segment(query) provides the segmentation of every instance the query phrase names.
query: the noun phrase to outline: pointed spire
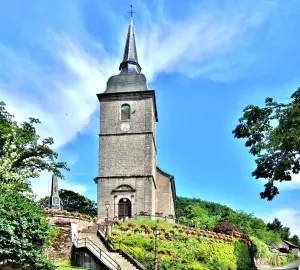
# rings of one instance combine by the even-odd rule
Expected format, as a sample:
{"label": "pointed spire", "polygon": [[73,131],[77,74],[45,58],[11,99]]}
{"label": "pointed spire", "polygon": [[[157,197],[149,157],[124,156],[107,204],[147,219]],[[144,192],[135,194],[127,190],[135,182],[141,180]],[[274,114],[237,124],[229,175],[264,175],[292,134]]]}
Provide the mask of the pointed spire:
{"label": "pointed spire", "polygon": [[141,68],[138,62],[137,52],[136,47],[134,31],[132,19],[132,14],[133,12],[131,10],[131,15],[126,42],[125,45],[123,60],[120,65],[119,70],[121,70],[120,74],[127,73],[139,73],[141,72]]}

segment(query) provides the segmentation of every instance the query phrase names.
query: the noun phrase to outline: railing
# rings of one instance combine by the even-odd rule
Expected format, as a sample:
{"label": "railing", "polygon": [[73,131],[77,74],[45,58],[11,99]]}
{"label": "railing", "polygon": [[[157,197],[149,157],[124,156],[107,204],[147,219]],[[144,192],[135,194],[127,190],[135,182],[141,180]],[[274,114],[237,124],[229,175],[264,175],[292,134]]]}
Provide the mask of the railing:
{"label": "railing", "polygon": [[101,225],[99,226],[98,224],[98,229],[97,234],[101,240],[104,244],[107,249],[112,252],[116,252],[116,251],[113,246],[113,245],[110,244],[108,240],[105,236],[105,231],[104,231],[102,227],[101,229]]}
{"label": "railing", "polygon": [[[108,249],[108,250],[113,251],[117,251],[116,248],[118,248],[118,250],[119,254],[123,256],[131,263],[141,270],[146,270],[145,266],[143,266],[140,262],[141,260],[145,261],[145,258],[144,258],[133,250],[133,249],[123,244],[121,244],[121,240],[117,246],[111,245],[107,238],[105,237],[106,229],[106,225],[100,224],[98,224],[98,234],[102,241]],[[153,261],[153,259],[150,260]]]}
{"label": "railing", "polygon": [[[135,250],[130,247],[125,245],[120,242],[119,245],[119,253],[127,258],[133,264],[141,270],[146,270],[145,266],[139,261],[146,261],[144,257],[136,252]],[[152,258],[147,261],[149,261],[153,262],[153,260]]]}
{"label": "railing", "polygon": [[104,233],[105,235],[106,229],[106,225],[98,224],[98,230]]}
{"label": "railing", "polygon": [[106,253],[99,248],[93,241],[88,238],[78,239],[76,235],[74,235],[74,238],[73,243],[77,248],[81,247],[85,247],[89,249],[94,255],[110,269],[113,270],[121,270],[121,268],[119,264]]}

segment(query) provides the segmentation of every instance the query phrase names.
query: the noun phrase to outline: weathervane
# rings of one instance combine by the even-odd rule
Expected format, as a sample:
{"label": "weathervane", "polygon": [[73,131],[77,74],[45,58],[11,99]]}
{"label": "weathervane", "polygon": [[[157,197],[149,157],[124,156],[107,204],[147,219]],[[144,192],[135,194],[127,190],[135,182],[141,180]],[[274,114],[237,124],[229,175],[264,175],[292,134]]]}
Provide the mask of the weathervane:
{"label": "weathervane", "polygon": [[134,6],[130,5],[131,9],[128,13],[130,13],[131,18],[132,16],[132,14],[137,12],[133,12],[132,7]]}

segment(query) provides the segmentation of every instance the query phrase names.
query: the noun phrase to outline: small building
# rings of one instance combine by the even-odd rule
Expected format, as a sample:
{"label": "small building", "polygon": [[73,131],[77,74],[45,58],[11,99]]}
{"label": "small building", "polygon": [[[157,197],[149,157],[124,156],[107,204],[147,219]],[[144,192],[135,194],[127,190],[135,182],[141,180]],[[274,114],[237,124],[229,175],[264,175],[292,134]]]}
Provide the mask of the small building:
{"label": "small building", "polygon": [[286,240],[282,240],[280,243],[276,244],[274,244],[270,245],[270,249],[273,254],[278,255],[282,255],[286,254],[291,251],[292,251],[295,256],[299,258],[300,256],[300,247]]}
{"label": "small building", "polygon": [[284,244],[288,246],[290,252],[291,250],[296,257],[300,258],[300,247],[286,240],[281,241],[285,243]]}

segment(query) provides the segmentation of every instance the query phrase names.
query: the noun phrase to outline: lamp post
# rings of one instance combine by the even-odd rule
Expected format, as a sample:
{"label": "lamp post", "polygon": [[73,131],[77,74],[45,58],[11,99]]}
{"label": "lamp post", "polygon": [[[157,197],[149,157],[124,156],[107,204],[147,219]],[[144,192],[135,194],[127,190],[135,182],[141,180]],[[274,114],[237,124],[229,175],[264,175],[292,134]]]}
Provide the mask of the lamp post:
{"label": "lamp post", "polygon": [[160,229],[156,226],[154,230],[155,240],[155,251],[154,266],[154,270],[158,270],[158,264],[157,249],[157,238],[160,232]]}
{"label": "lamp post", "polygon": [[106,201],[105,205],[107,213],[106,224],[106,231],[105,236],[108,237],[108,210],[110,205],[108,201]]}

